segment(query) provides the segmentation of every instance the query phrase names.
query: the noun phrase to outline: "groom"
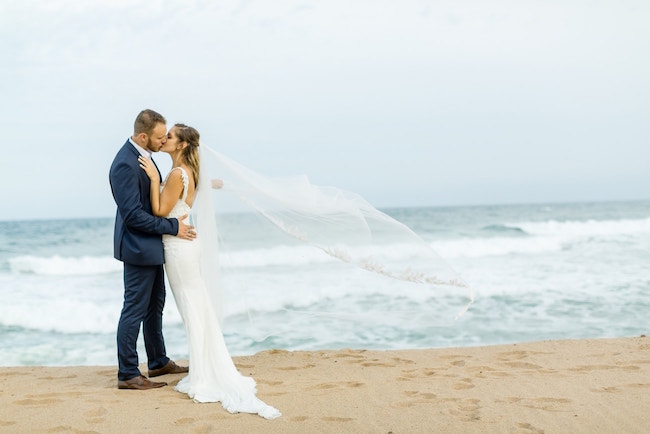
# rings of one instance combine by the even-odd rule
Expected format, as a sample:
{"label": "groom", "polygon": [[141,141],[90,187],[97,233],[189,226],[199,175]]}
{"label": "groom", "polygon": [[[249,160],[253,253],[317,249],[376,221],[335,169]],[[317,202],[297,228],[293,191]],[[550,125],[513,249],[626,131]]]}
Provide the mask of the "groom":
{"label": "groom", "polygon": [[117,330],[118,370],[118,388],[143,390],[166,386],[165,382],[154,382],[143,376],[138,368],[137,341],[141,323],[148,360],[148,376],[153,377],[166,374],[188,372],[188,368],[179,366],[167,357],[162,332],[162,315],[165,299],[162,234],[168,234],[192,241],[196,236],[193,227],[183,224],[184,217],[167,219],[153,216],[150,199],[150,181],[145,171],[140,168],[138,156],[150,158],[152,152],[158,152],[167,140],[166,119],[154,110],[142,110],[135,120],[133,137],[129,138],[117,154],[111,166],[109,176],[112,193],[117,206],[114,234],[114,257],[124,263],[124,302]]}

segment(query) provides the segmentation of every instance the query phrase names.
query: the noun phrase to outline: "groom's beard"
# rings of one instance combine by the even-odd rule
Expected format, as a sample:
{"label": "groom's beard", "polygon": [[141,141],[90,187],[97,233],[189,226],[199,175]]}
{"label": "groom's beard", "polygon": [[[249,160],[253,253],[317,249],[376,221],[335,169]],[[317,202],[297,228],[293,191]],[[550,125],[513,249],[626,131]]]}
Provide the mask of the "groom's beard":
{"label": "groom's beard", "polygon": [[149,136],[148,139],[146,146],[147,148],[148,149],[153,152],[159,152],[163,145],[162,143],[156,150],[153,146],[152,140]]}

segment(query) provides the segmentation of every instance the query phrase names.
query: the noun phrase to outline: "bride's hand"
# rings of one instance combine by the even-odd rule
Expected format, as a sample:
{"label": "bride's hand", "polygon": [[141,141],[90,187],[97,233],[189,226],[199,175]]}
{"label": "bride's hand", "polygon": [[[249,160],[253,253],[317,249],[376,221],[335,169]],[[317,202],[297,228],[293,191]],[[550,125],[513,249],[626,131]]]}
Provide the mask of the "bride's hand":
{"label": "bride's hand", "polygon": [[158,173],[156,168],[151,160],[142,156],[139,156],[138,159],[140,166],[146,173],[151,180],[155,179],[159,180],[159,178]]}
{"label": "bride's hand", "polygon": [[223,181],[220,179],[213,179],[211,180],[212,188],[215,189],[219,189],[223,187]]}

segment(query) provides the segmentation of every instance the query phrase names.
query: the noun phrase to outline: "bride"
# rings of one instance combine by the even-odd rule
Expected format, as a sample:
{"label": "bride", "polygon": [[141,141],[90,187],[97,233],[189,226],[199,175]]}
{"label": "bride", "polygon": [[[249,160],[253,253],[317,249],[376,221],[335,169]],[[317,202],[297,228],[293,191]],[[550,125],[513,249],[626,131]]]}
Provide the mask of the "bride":
{"label": "bride", "polygon": [[[220,402],[225,409],[232,413],[242,412],[258,414],[267,419],[277,418],[282,414],[256,397],[256,383],[252,378],[241,375],[233,363],[222,335],[220,306],[215,301],[211,285],[218,284],[218,279],[208,275],[211,267],[201,267],[202,257],[211,240],[207,240],[201,227],[197,225],[198,231],[196,240],[188,241],[172,236],[163,236],[165,260],[165,268],[174,298],[182,318],[189,343],[189,373],[176,385],[175,390],[185,393],[196,402]],[[151,199],[153,212],[156,216],[177,217],[189,215],[196,198],[202,194],[207,195],[210,188],[206,173],[200,173],[199,134],[196,129],[182,124],[175,124],[168,133],[168,140],[160,150],[170,155],[173,166],[161,188],[157,169],[151,160],[140,157],[140,164],[151,180]]]}

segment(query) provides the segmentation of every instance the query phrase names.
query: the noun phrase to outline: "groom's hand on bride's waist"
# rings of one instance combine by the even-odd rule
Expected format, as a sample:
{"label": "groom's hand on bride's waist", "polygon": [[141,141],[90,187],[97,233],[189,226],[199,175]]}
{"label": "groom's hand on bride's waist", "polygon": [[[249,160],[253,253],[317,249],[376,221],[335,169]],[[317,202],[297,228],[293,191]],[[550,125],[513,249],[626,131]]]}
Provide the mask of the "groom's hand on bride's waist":
{"label": "groom's hand on bride's waist", "polygon": [[194,226],[183,223],[187,217],[187,213],[178,219],[178,232],[176,235],[177,237],[188,240],[192,240],[196,238],[196,231],[194,230]]}

